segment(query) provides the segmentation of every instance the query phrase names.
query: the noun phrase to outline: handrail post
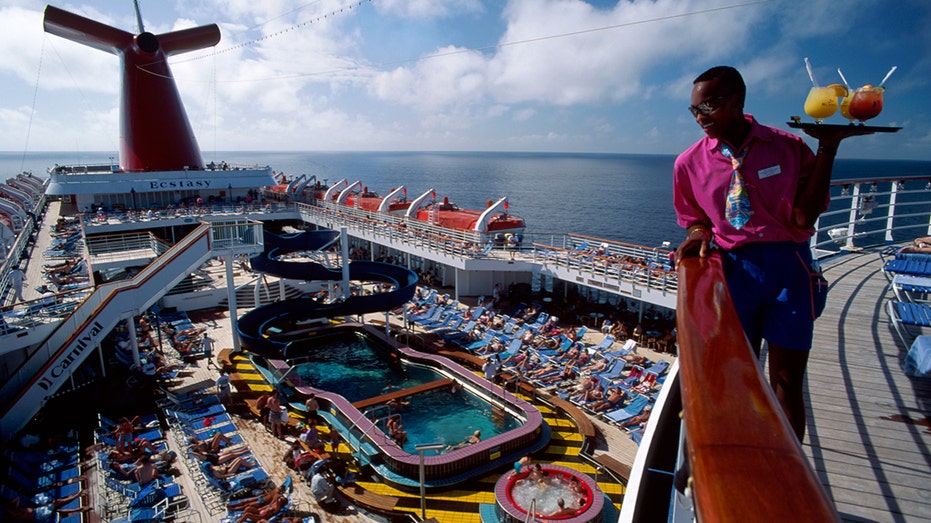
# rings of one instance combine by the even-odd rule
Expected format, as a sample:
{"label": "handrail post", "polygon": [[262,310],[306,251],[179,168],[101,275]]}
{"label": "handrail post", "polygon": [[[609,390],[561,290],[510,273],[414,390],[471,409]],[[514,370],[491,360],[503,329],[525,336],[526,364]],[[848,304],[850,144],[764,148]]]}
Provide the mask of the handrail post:
{"label": "handrail post", "polygon": [[850,205],[847,236],[845,245],[845,249],[852,250],[854,246],[855,223],[857,218],[857,214],[860,203],[860,199],[861,183],[855,183],[853,189],[853,193],[850,201]]}
{"label": "handrail post", "polygon": [[900,182],[892,182],[891,185],[887,215],[885,233],[885,240],[887,244],[893,243],[894,239],[892,234],[894,222],[895,210],[898,190],[900,189],[904,190],[904,182]]}

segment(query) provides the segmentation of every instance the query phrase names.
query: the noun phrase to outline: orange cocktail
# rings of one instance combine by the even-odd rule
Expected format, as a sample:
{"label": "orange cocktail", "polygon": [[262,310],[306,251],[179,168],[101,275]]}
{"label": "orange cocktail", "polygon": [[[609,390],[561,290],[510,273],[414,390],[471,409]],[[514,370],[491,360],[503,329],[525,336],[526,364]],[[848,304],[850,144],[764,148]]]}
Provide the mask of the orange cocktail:
{"label": "orange cocktail", "polygon": [[822,87],[812,87],[809,92],[804,105],[804,109],[805,113],[815,119],[816,123],[820,123],[826,118],[834,114],[838,108],[838,97],[846,95],[848,90],[839,84],[831,84],[833,85]]}

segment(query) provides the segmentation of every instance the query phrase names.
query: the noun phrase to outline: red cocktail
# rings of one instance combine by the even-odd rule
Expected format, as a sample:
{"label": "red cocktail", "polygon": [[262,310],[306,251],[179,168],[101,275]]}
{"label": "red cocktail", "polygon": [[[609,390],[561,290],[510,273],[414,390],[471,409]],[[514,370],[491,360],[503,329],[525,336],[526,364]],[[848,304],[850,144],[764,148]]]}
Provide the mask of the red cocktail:
{"label": "red cocktail", "polygon": [[856,90],[851,97],[848,110],[851,116],[862,122],[875,117],[880,114],[883,108],[883,94],[884,88],[881,86],[865,86]]}

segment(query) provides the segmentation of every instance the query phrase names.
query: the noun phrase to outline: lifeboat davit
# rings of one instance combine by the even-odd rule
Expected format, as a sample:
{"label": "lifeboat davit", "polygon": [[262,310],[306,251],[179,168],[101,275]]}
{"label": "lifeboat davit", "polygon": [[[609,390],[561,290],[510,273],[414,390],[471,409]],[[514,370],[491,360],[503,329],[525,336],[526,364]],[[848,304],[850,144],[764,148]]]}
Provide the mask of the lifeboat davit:
{"label": "lifeboat davit", "polygon": [[[441,202],[435,201],[435,193],[432,189],[414,201],[411,207],[407,212],[408,217],[454,230],[475,231],[485,233],[503,233],[522,234],[526,226],[523,219],[509,214],[507,197],[502,198],[496,202],[489,200],[485,210],[462,209],[452,202],[445,195]],[[428,203],[427,196],[432,197],[433,201]]]}
{"label": "lifeboat davit", "polygon": [[343,201],[339,202],[351,207],[373,212],[386,212],[392,214],[402,215],[407,211],[411,204],[406,197],[407,192],[405,186],[401,186],[390,190],[387,196],[382,196],[372,191],[367,187],[363,187],[361,192],[349,192]]}

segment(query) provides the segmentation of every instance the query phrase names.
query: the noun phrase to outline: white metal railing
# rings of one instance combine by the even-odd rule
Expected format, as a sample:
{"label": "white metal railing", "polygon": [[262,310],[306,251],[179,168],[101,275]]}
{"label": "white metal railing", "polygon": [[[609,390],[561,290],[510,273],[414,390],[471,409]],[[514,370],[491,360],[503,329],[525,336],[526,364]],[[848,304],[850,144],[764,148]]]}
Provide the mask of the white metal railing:
{"label": "white metal railing", "polygon": [[[153,225],[171,225],[170,220],[192,218],[198,220],[214,216],[227,217],[268,214],[292,211],[296,210],[294,205],[270,202],[262,203],[253,202],[251,203],[210,203],[198,206],[176,207],[155,207],[143,210],[104,210],[82,213],[81,218],[86,230],[92,233],[94,228],[120,224],[153,222]],[[169,223],[155,223],[169,220]]]}
{"label": "white metal railing", "polygon": [[[668,265],[668,250],[644,247],[613,241],[568,234],[540,234],[538,244],[536,235],[524,235],[524,240],[515,251],[532,262],[547,263],[574,269],[589,276],[635,283],[665,292],[676,292],[676,276]],[[488,255],[489,248],[508,252],[507,248],[485,233],[453,230],[417,220],[410,220],[400,216],[363,210],[320,201],[319,205],[297,204],[301,216],[311,222],[328,226],[347,225],[352,233],[383,239],[387,245],[398,243],[436,253],[468,259],[479,259]],[[603,244],[607,245],[604,256],[592,254]],[[579,250],[583,244],[592,246]]]}
{"label": "white metal railing", "polygon": [[[88,348],[95,345],[118,321],[138,314],[149,307],[190,270],[198,266],[211,256],[259,252],[263,237],[261,223],[242,219],[204,224],[173,247],[159,262],[150,264],[132,279],[100,285],[92,291],[73,313],[63,320],[53,334],[40,346],[13,372],[0,390],[0,408],[6,407],[2,419],[2,428],[5,434],[16,430],[33,415],[41,399],[34,384],[37,379],[43,380],[42,388],[53,394],[69,374],[68,369],[77,369],[82,361],[92,352]],[[12,404],[25,400],[28,406],[13,413]],[[44,369],[53,364],[54,382]],[[71,359],[63,367],[58,362],[64,358]]]}
{"label": "white metal railing", "polygon": [[[29,219],[24,223],[24,229],[20,232],[11,248],[6,254],[6,258],[3,260],[0,275],[0,291],[2,291],[2,299],[0,299],[0,303],[5,304],[11,303],[16,297],[10,292],[11,288],[9,275],[13,267],[19,265],[21,260],[26,257],[25,253],[33,235],[37,233],[37,224],[35,220]],[[35,216],[40,216],[46,207],[47,201],[45,195],[43,194],[32,210]]]}
{"label": "white metal railing", "polygon": [[210,221],[210,228],[211,250],[216,252],[223,251],[250,253],[255,252],[255,247],[264,245],[263,227],[261,222],[242,218],[219,221]]}
{"label": "white metal railing", "polygon": [[[111,163],[57,165],[48,169],[49,176],[55,178],[88,175],[110,174],[121,173],[119,165],[115,164],[111,159]],[[243,170],[270,170],[271,166],[264,166],[256,164],[231,164],[227,162],[210,162],[201,172],[217,172]]]}
{"label": "white metal railing", "polygon": [[[0,308],[0,315],[3,319],[3,325],[0,325],[0,336],[17,333],[40,326],[59,322],[71,315],[74,311],[93,290],[89,288],[83,288],[26,301]],[[0,345],[0,354],[21,348],[14,343]]]}
{"label": "white metal railing", "polygon": [[842,250],[853,250],[859,247],[900,242],[913,238],[931,234],[931,172],[929,175],[904,178],[879,178],[840,180],[832,182],[832,199],[830,207],[819,219],[816,225],[816,232],[811,241],[811,247],[822,255],[838,253]]}
{"label": "white metal railing", "polygon": [[149,250],[159,255],[167,251],[170,247],[166,241],[160,239],[150,232],[146,231],[110,235],[96,236],[84,239],[88,255],[93,256],[138,250]]}

